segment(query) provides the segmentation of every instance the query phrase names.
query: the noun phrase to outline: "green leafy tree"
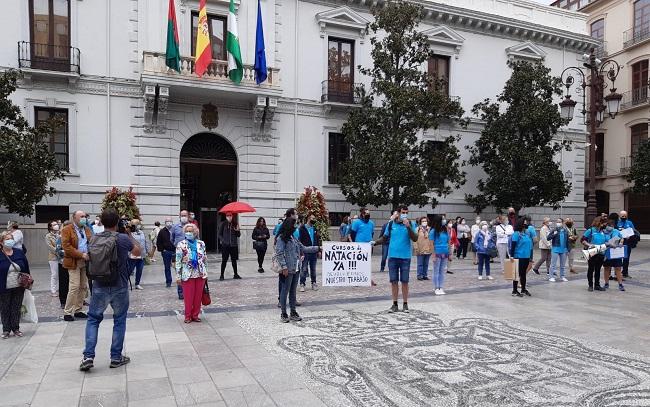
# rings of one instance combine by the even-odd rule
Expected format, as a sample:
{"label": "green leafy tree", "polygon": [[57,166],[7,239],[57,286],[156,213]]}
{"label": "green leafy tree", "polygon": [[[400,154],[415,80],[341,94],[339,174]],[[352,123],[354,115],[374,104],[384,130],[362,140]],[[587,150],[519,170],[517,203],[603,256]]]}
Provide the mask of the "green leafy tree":
{"label": "green leafy tree", "polygon": [[53,196],[55,189],[48,184],[52,181],[63,178],[63,172],[49,148],[49,140],[51,136],[61,124],[58,120],[53,119],[37,127],[31,127],[21,113],[20,109],[8,98],[16,89],[20,73],[14,70],[8,70],[0,75],[0,175],[0,205],[6,207],[9,212],[17,213],[21,216],[31,216],[34,212],[34,205],[46,196]]}
{"label": "green leafy tree", "polygon": [[642,194],[650,194],[650,142],[646,141],[640,145],[638,150],[633,157],[633,163],[628,176],[628,181],[635,183],[631,190],[635,193]]}
{"label": "green leafy tree", "polygon": [[437,197],[444,196],[464,183],[464,175],[457,161],[459,153],[455,146],[457,136],[448,137],[435,147],[418,140],[418,135],[427,129],[436,128],[443,122],[465,124],[462,119],[463,111],[458,101],[451,100],[446,94],[443,81],[433,78],[422,68],[432,55],[427,38],[416,29],[423,16],[423,7],[409,2],[391,1],[383,7],[373,9],[374,20],[370,25],[373,63],[371,67],[359,67],[360,73],[371,78],[370,90],[366,92],[363,88],[356,89],[361,95],[361,105],[350,112],[342,130],[351,152],[351,158],[342,164],[340,188],[348,201],[361,206],[371,205],[376,206],[390,204],[394,207],[400,204],[424,206],[428,204],[437,205]]}
{"label": "green leafy tree", "polygon": [[478,181],[478,195],[466,194],[465,201],[479,213],[489,205],[499,211],[511,205],[518,213],[523,207],[550,206],[556,210],[572,189],[555,160],[556,155],[565,148],[568,152],[571,147],[568,141],[559,142],[553,139],[560,127],[569,123],[559,114],[556,98],[562,95],[561,79],[550,76],[550,69],[541,64],[518,61],[507,63],[512,70],[512,75],[494,102],[487,98],[473,107],[472,112],[486,124],[478,140],[468,148],[471,154],[469,162],[472,166],[481,166],[486,175]]}

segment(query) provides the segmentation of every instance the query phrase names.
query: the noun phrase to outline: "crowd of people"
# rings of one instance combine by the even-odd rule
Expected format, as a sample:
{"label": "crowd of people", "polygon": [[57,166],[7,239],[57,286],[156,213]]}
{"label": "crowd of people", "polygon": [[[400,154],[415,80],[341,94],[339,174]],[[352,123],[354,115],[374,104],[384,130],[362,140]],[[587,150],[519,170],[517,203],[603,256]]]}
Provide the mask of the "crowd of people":
{"label": "crowd of people", "polygon": [[[401,291],[402,312],[408,312],[409,283],[412,257],[416,256],[416,276],[419,281],[432,280],[433,295],[445,295],[445,275],[454,273],[449,268],[450,262],[472,260],[478,280],[493,280],[494,264],[498,263],[503,271],[516,259],[518,267],[512,283],[512,296],[531,296],[526,277],[531,270],[538,275],[544,265],[550,282],[567,281],[567,272],[574,272],[575,253],[582,249],[598,249],[589,252],[587,277],[588,291],[606,291],[610,280],[617,280],[619,291],[625,291],[624,279],[629,277],[629,258],[640,236],[625,212],[599,215],[580,237],[571,218],[543,219],[538,232],[529,216],[517,216],[514,208],[488,222],[477,215],[470,227],[462,216],[448,222],[445,214],[411,219],[408,206],[401,206],[378,228],[368,208],[360,208],[359,216],[345,217],[339,229],[340,240],[346,242],[362,242],[381,247],[380,272],[388,271],[392,300],[389,312],[401,311],[398,302]],[[184,323],[201,322],[202,299],[207,290],[208,268],[206,245],[200,238],[199,224],[192,213],[182,209],[176,222],[167,217],[162,227],[158,221],[147,235],[139,219],[120,218],[114,210],[108,209],[93,219],[84,211],[76,211],[69,221],[52,220],[45,238],[50,270],[50,295],[59,299],[66,321],[86,320],[86,343],[80,369],[86,371],[93,367],[98,329],[109,304],[114,312],[113,342],[111,348],[111,367],[117,367],[130,362],[122,353],[131,282],[131,276],[135,276],[135,290],[143,290],[141,281],[144,263],[155,261],[155,251],[160,252],[163,264],[165,285],[171,288],[175,279],[178,298],[184,302]],[[281,322],[299,321],[297,291],[318,290],[317,264],[322,248],[322,238],[316,226],[317,220],[312,214],[300,219],[294,208],[290,208],[270,232],[264,218],[259,217],[251,234],[259,273],[265,273],[264,265],[269,245],[273,246],[272,269],[278,273],[278,304]],[[20,329],[20,310],[26,288],[10,284],[14,274],[30,274],[23,234],[17,224],[11,224],[0,236],[2,251],[0,258],[0,313],[2,317],[2,339],[23,335]],[[224,280],[229,262],[232,267],[234,280],[242,279],[238,271],[240,228],[235,214],[227,213],[217,233],[222,256],[219,280]],[[114,249],[114,258],[102,257],[106,247]],[[610,256],[610,248],[623,248],[621,256]],[[108,280],[97,274],[104,269],[114,273]],[[540,249],[540,258],[534,263],[534,245]]]}

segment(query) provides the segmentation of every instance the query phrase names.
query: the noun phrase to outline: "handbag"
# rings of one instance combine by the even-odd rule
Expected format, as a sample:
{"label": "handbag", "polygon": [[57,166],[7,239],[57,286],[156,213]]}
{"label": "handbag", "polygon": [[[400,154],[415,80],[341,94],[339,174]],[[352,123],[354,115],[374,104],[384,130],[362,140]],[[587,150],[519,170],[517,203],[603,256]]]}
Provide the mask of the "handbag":
{"label": "handbag", "polygon": [[507,280],[513,281],[517,281],[519,280],[518,273],[519,261],[518,259],[514,259],[514,261],[512,261],[508,260],[504,262],[504,279]]}
{"label": "handbag", "polygon": [[498,256],[498,252],[497,248],[493,246],[489,246],[487,249],[487,255],[491,258],[495,258]]}
{"label": "handbag", "polygon": [[11,269],[7,272],[6,289],[18,288],[19,287],[27,289],[31,289],[34,281],[31,275],[27,273],[20,272],[19,270],[21,270],[20,266],[13,262],[3,251],[3,253],[8,260],[9,260],[11,264]]}
{"label": "handbag", "polygon": [[207,280],[206,279],[203,289],[203,293],[202,295],[201,302],[203,306],[207,306],[211,304],[211,299],[210,292]]}
{"label": "handbag", "polygon": [[259,251],[265,250],[266,248],[265,242],[263,241],[257,241],[257,240],[253,242],[253,246],[254,250]]}
{"label": "handbag", "polygon": [[279,261],[279,255],[278,253],[274,253],[273,257],[272,255],[271,267],[271,271],[278,274],[281,272],[282,268]]}

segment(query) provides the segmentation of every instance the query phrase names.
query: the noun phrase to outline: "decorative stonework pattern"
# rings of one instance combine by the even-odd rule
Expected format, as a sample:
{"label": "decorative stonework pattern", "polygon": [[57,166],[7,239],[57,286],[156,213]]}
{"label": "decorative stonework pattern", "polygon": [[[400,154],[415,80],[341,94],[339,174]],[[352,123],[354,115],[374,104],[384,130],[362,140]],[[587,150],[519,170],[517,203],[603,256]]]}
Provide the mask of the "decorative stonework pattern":
{"label": "decorative stonework pattern", "polygon": [[328,405],[347,406],[554,406],[601,406],[644,405],[650,400],[650,363],[642,357],[624,355],[617,351],[594,348],[570,338],[515,327],[505,322],[470,316],[459,319],[458,309],[444,317],[426,311],[392,314],[346,310],[318,313],[289,328],[256,327],[256,322],[242,321],[263,336],[277,335],[269,339],[287,356],[282,359],[302,366],[308,382],[314,385],[314,390]]}

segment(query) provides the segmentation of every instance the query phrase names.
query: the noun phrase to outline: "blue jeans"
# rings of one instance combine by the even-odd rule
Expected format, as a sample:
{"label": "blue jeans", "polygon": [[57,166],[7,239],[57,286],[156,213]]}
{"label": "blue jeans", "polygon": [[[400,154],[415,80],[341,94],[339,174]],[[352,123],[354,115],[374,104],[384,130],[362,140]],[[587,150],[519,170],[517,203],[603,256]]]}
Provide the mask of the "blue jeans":
{"label": "blue jeans", "polygon": [[396,283],[399,281],[406,285],[409,281],[409,273],[410,269],[411,259],[393,258],[388,258],[389,278],[390,283]]}
{"label": "blue jeans", "polygon": [[435,289],[442,288],[444,281],[445,274],[447,269],[448,259],[447,254],[443,255],[436,255],[434,259],[433,266],[433,284]]}
{"label": "blue jeans", "polygon": [[172,277],[171,266],[172,260],[175,256],[175,252],[167,250],[164,250],[162,253],[163,262],[164,266],[165,278],[165,282],[167,287],[170,287],[172,283]]}
{"label": "blue jeans", "polygon": [[479,276],[483,276],[484,265],[485,267],[486,276],[490,276],[490,257],[488,254],[482,253],[477,253],[478,259],[478,272]]}
{"label": "blue jeans", "polygon": [[316,266],[318,257],[317,253],[309,253],[305,254],[300,273],[300,284],[305,285],[308,272],[310,273],[311,282],[312,284],[316,283]]}
{"label": "blue jeans", "polygon": [[92,297],[91,295],[85,334],[85,348],[83,352],[84,357],[94,359],[99,327],[104,317],[104,313],[109,304],[113,310],[113,328],[112,343],[110,353],[111,360],[120,360],[122,353],[124,340],[126,329],[126,319],[129,306],[129,293],[127,287],[100,287],[95,284]]}
{"label": "blue jeans", "polygon": [[289,273],[286,278],[280,273],[280,280],[282,287],[281,289],[280,300],[281,309],[283,314],[287,314],[287,294],[289,298],[289,306],[291,312],[295,312],[296,308],[296,290],[299,278],[298,273]]}
{"label": "blue jeans", "polygon": [[384,272],[388,256],[389,246],[388,244],[383,244],[382,247],[382,255],[380,269],[381,272]]}
{"label": "blue jeans", "polygon": [[417,258],[417,277],[419,278],[423,278],[428,277],[428,273],[429,261],[431,257],[431,254],[427,254],[425,255],[418,255]]}
{"label": "blue jeans", "polygon": [[133,271],[135,267],[135,285],[139,285],[142,275],[144,264],[144,259],[128,259],[128,264],[129,272],[132,276],[133,272]]}
{"label": "blue jeans", "polygon": [[560,265],[559,278],[564,278],[565,277],[567,257],[567,253],[558,253],[552,252],[552,258],[550,272],[550,277],[554,278],[557,272],[557,261],[560,260]]}

